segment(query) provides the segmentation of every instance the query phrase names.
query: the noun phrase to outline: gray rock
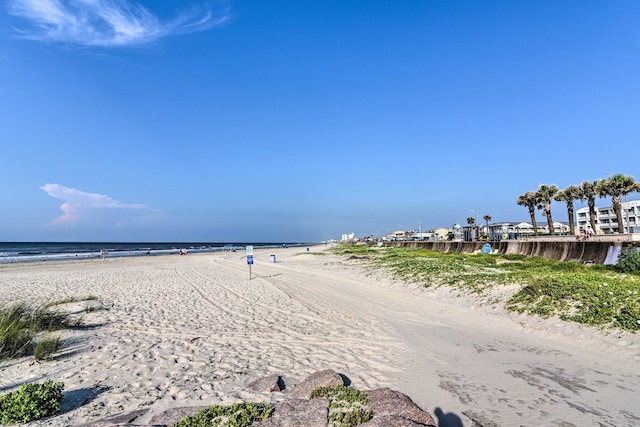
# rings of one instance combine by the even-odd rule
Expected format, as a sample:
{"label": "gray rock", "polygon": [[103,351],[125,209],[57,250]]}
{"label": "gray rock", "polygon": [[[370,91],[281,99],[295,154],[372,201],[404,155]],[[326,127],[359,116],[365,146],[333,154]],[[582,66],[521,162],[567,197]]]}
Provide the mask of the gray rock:
{"label": "gray rock", "polygon": [[260,427],[328,427],[328,402],[324,397],[311,400],[301,399],[291,399],[281,402],[276,405],[270,418],[257,424]]}
{"label": "gray rock", "polygon": [[[261,427],[327,427],[329,413],[328,402],[326,398],[309,399],[311,392],[318,387],[332,388],[339,385],[344,385],[344,377],[331,370],[324,370],[311,375],[294,387],[285,400],[275,404],[271,417],[254,425]],[[371,411],[372,419],[361,425],[368,427],[433,427],[437,425],[433,418],[414,403],[407,395],[388,388],[366,391],[368,398],[368,407]],[[143,424],[136,420],[148,413],[149,408],[134,411],[81,425],[85,427],[135,427],[165,427],[173,425],[186,416],[192,416],[199,411],[209,407],[195,406],[169,409],[154,415],[147,423]],[[250,383],[247,387],[255,392],[275,392],[284,390],[281,376],[273,375]]]}
{"label": "gray rock", "polygon": [[256,380],[247,385],[247,389],[257,392],[263,392],[267,393],[283,391],[284,387],[284,383],[280,375],[272,375],[267,377]]}
{"label": "gray rock", "polygon": [[312,391],[319,387],[333,388],[339,385],[344,385],[344,381],[342,376],[332,370],[325,370],[312,374],[300,383],[293,387],[291,392],[291,396],[298,399],[309,399]]}
{"label": "gray rock", "polygon": [[193,416],[198,412],[203,409],[209,408],[209,406],[197,406],[193,407],[185,407],[171,408],[153,416],[149,423],[152,426],[170,426],[180,421],[187,416]]}
{"label": "gray rock", "polygon": [[416,422],[401,416],[393,415],[385,415],[373,418],[367,422],[359,425],[365,427],[420,427],[429,426],[424,424]]}
{"label": "gray rock", "polygon": [[387,388],[382,388],[376,390],[366,391],[368,399],[368,406],[372,413],[373,419],[389,415],[398,416],[417,423],[421,425],[432,426],[437,425],[433,418],[428,413],[424,411],[417,405],[406,395],[397,391]]}

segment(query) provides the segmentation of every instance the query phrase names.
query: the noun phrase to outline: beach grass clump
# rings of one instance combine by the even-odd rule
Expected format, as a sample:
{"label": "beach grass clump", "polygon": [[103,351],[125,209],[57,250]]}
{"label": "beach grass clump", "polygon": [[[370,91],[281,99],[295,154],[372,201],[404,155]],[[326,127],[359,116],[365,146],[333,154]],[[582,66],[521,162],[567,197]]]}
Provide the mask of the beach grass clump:
{"label": "beach grass clump", "polygon": [[329,414],[328,418],[330,427],[353,427],[364,423],[371,419],[371,411],[367,408],[368,401],[366,393],[356,389],[343,385],[339,385],[333,388],[319,387],[313,390],[309,399],[323,397],[327,398],[329,407]]}
{"label": "beach grass clump", "polygon": [[[618,267],[599,265],[587,266],[575,261],[567,262],[523,255],[475,254],[447,253],[414,248],[387,248],[378,250],[367,259],[355,258],[370,267],[386,269],[396,278],[407,282],[418,283],[425,287],[446,286],[468,293],[490,296],[492,291],[501,286],[516,285],[521,288],[506,299],[505,305],[508,310],[543,317],[557,316],[562,319],[605,328],[617,328],[634,332],[640,331],[640,275],[623,273]],[[345,255],[351,254],[349,245],[344,245],[338,253]],[[627,256],[635,258],[638,253],[634,248]]]}
{"label": "beach grass clump", "polygon": [[34,359],[38,361],[44,360],[48,360],[58,351],[60,344],[60,335],[51,336],[47,335],[36,341],[34,347],[33,351],[34,355]]}
{"label": "beach grass clump", "polygon": [[208,427],[212,426],[219,427],[249,427],[255,422],[268,419],[271,414],[272,409],[270,405],[262,403],[239,402],[228,406],[218,405],[214,405],[208,408],[202,410],[191,416],[184,417],[181,421],[173,425],[173,427]]}
{"label": "beach grass clump", "polygon": [[63,398],[63,394],[64,384],[47,379],[42,383],[24,383],[16,391],[7,393],[0,395],[0,423],[5,424],[26,423],[56,414],[60,411],[60,405]]}
{"label": "beach grass clump", "polygon": [[[30,351],[35,341],[35,338],[39,333],[81,327],[82,319],[51,309],[49,304],[38,307],[31,307],[21,302],[10,306],[0,307],[0,360],[24,356]],[[38,350],[44,355],[59,344],[59,339],[53,339],[45,337],[43,346]],[[50,353],[46,358],[50,357]]]}

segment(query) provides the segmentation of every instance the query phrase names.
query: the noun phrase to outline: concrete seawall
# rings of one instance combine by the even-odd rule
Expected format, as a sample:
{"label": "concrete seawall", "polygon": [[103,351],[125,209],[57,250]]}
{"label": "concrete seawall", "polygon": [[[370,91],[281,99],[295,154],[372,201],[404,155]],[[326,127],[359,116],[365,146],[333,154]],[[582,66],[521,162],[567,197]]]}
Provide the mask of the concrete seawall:
{"label": "concrete seawall", "polygon": [[485,243],[490,243],[493,253],[504,254],[517,254],[529,256],[539,256],[544,258],[565,261],[575,261],[585,263],[603,264],[606,260],[608,251],[611,246],[625,247],[631,245],[632,241],[606,240],[578,241],[574,238],[560,238],[556,239],[505,240],[493,242],[431,241],[401,241],[388,244],[390,246],[422,248],[447,253],[478,253]]}

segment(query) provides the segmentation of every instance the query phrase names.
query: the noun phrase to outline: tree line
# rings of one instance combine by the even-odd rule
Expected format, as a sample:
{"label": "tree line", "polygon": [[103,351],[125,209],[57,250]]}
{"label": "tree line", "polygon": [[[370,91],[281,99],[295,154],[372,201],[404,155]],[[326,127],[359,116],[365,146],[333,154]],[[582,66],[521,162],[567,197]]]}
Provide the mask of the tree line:
{"label": "tree line", "polygon": [[555,234],[552,217],[551,204],[553,200],[566,203],[570,230],[570,234],[575,234],[574,211],[574,201],[586,201],[589,209],[589,216],[591,229],[596,231],[596,216],[595,201],[596,197],[611,197],[614,211],[621,231],[623,226],[622,207],[622,197],[633,192],[640,192],[640,183],[632,177],[621,174],[615,174],[610,177],[592,181],[585,181],[580,185],[572,185],[560,191],[556,185],[550,185],[542,184],[536,191],[530,191],[518,196],[517,204],[528,208],[535,235],[539,235],[535,215],[536,209],[542,210],[542,215],[546,217],[550,234]]}

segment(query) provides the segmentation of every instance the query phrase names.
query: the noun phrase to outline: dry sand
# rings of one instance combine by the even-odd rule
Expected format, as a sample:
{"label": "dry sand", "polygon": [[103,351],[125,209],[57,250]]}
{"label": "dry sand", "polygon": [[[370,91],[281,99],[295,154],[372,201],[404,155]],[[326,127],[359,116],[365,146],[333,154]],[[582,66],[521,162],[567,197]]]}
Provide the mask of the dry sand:
{"label": "dry sand", "polygon": [[[462,425],[537,426],[636,426],[640,425],[640,341],[637,334],[605,332],[553,319],[545,320],[506,313],[499,305],[482,304],[470,296],[456,296],[444,288],[432,290],[391,280],[382,272],[368,271],[343,257],[321,252],[325,247],[313,247],[309,253],[300,248],[256,251],[252,281],[242,253],[194,254],[61,262],[0,265],[0,303],[23,301],[38,303],[72,297],[97,296],[107,309],[84,314],[86,329],[62,332],[62,351],[53,360],[39,363],[28,357],[4,363],[0,372],[0,392],[11,391],[25,381],[42,381],[47,378],[66,383],[62,415],[32,425],[69,426],[140,408],[151,408],[147,419],[166,408],[250,401],[277,401],[283,394],[249,393],[244,385],[269,374],[281,374],[290,385],[319,370],[332,369],[347,376],[356,388],[369,389],[387,386],[404,392],[445,426],[445,420],[462,421]],[[68,308],[81,311],[85,303],[75,303]],[[276,255],[277,263],[269,263],[271,254]]]}

